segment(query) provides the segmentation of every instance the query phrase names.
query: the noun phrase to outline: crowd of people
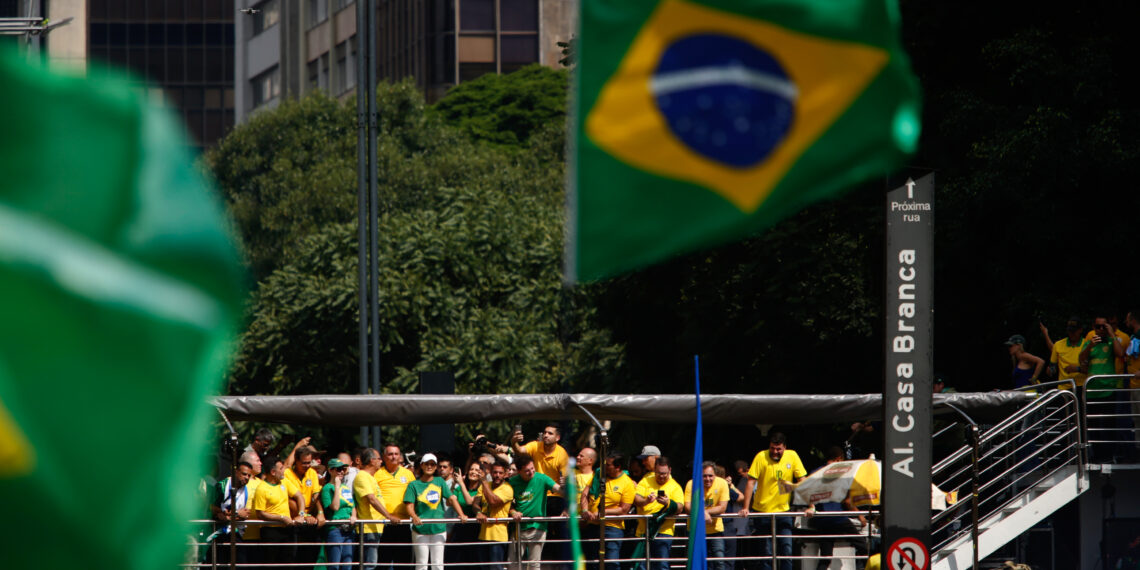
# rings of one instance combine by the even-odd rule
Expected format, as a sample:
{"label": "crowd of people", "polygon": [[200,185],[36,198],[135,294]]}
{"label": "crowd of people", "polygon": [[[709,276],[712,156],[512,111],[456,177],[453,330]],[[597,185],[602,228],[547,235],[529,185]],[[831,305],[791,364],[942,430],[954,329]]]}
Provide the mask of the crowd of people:
{"label": "crowd of people", "polygon": [[[241,455],[233,474],[214,485],[208,501],[212,517],[223,524],[216,538],[218,562],[228,563],[231,538],[238,543],[236,562],[245,564],[320,563],[331,570],[355,568],[361,549],[363,568],[389,567],[442,568],[444,564],[465,563],[491,569],[558,567],[570,559],[567,493],[569,476],[580,491],[580,532],[587,559],[598,560],[602,535],[607,570],[645,567],[643,562],[618,563],[617,559],[651,560],[652,570],[668,568],[673,544],[678,515],[689,513],[694,484],[704,497],[704,520],[710,569],[719,570],[748,567],[771,568],[771,547],[781,556],[791,556],[793,516],[749,518],[748,513],[783,513],[791,508],[791,493],[779,482],[794,483],[808,475],[800,458],[780,432],[769,433],[769,445],[749,462],[738,460],[728,469],[713,462],[703,462],[700,480],[683,483],[674,477],[674,465],[687,474],[688,466],[670,459],[655,445],[645,445],[634,458],[613,450],[602,459],[591,446],[578,448],[573,469],[558,426],[551,424],[529,443],[517,427],[506,444],[490,443],[483,435],[473,441],[460,463],[439,452],[405,455],[397,444],[333,453],[317,451],[305,437],[286,455],[273,455],[274,434],[261,430]],[[721,559],[747,555],[762,557],[753,566]],[[775,534],[778,540],[734,540],[743,536],[770,537]],[[791,559],[779,562],[781,570],[791,569]],[[816,519],[821,531],[835,530]],[[617,518],[631,513],[645,517]],[[844,528],[858,534],[860,527]]]}
{"label": "crowd of people", "polygon": [[1114,462],[1140,460],[1140,312],[1127,312],[1121,328],[1119,319],[1111,313],[1103,313],[1094,317],[1087,332],[1081,319],[1074,316],[1066,321],[1064,337],[1054,341],[1047,326],[1040,322],[1039,327],[1048,359],[1030,353],[1026,348],[1027,340],[1023,335],[1014,334],[1006,341],[1011,361],[1011,388],[1022,389],[1044,383],[1046,388],[1069,390],[1084,386],[1083,396],[1089,405],[1090,426],[1098,439],[1116,442],[1109,446],[1094,446],[1094,451],[1102,456],[1093,459]]}

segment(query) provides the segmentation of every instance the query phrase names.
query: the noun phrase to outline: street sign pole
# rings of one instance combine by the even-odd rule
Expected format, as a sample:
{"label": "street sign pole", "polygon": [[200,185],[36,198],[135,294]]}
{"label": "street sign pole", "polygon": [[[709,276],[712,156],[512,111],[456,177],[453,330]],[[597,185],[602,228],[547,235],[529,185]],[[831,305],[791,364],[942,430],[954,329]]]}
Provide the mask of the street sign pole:
{"label": "street sign pole", "polygon": [[929,505],[931,490],[931,427],[933,360],[933,223],[934,174],[927,174],[916,181],[909,179],[903,186],[887,193],[885,381],[884,385],[882,505],[883,559],[893,556],[905,563],[903,567],[925,570],[929,562],[930,510],[922,506]]}

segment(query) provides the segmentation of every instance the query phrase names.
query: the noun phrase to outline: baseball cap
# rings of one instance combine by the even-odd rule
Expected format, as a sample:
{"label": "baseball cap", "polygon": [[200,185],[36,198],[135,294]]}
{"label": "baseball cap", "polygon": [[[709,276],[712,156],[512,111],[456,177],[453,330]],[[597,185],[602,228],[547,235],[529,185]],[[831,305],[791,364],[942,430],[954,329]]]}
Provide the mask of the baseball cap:
{"label": "baseball cap", "polygon": [[336,469],[347,466],[344,462],[337,458],[334,458],[328,461],[327,465],[329,469]]}
{"label": "baseball cap", "polygon": [[1011,346],[1016,344],[1020,344],[1025,345],[1026,339],[1022,335],[1016,334],[1010,337],[1004,344],[1007,346]]}
{"label": "baseball cap", "polygon": [[649,456],[660,456],[661,453],[658,447],[651,445],[645,445],[642,449],[639,455],[636,456],[637,459],[643,459]]}
{"label": "baseball cap", "polygon": [[420,459],[419,463],[422,464],[429,461],[436,463],[438,463],[438,459],[433,453],[427,453]]}

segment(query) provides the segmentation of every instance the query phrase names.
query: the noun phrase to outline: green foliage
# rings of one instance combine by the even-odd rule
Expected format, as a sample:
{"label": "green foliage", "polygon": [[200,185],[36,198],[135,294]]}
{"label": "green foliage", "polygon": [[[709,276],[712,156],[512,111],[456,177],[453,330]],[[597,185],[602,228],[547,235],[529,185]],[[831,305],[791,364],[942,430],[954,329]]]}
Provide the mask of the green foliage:
{"label": "green foliage", "polygon": [[535,132],[553,123],[565,124],[569,73],[564,70],[554,70],[534,63],[508,75],[488,74],[454,87],[432,109],[449,123],[457,126],[477,140],[513,147],[521,148]]}
{"label": "green foliage", "polygon": [[[524,153],[475,142],[426,111],[417,94],[405,84],[380,88],[381,128],[378,153],[380,198],[379,305],[383,391],[397,393],[417,392],[420,371],[454,371],[459,393],[537,392],[563,391],[580,382],[601,382],[620,373],[624,352],[597,323],[591,288],[565,289],[561,282],[563,207],[563,166],[559,159],[564,132],[555,124],[536,124],[533,138],[545,152]],[[356,393],[358,383],[357,230],[355,220],[355,116],[344,106],[319,95],[259,115],[251,124],[240,126],[208,159],[224,170],[219,179],[231,203],[244,207],[238,215],[242,235],[263,247],[250,255],[265,271],[250,302],[250,319],[231,378],[231,394]],[[341,157],[327,152],[299,166],[300,156],[275,174],[286,180],[300,180],[310,169],[328,173],[343,167],[354,177],[347,183],[307,178],[311,187],[287,189],[272,176],[273,153],[297,153],[322,146],[339,150]],[[260,233],[272,221],[280,229],[277,248]]]}

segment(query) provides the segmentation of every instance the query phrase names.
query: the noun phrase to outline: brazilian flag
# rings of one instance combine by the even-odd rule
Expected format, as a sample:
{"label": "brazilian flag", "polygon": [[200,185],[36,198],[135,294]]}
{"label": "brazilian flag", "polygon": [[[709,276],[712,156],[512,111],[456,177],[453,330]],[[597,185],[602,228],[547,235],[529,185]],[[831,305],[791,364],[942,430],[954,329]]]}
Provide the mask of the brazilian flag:
{"label": "brazilian flag", "polygon": [[751,235],[813,202],[830,197],[861,180],[887,173],[914,150],[919,136],[919,89],[898,43],[898,9],[894,0],[619,0],[582,0],[575,115],[576,151],[572,159],[567,275],[569,281],[598,279],[656,262],[666,257]]}
{"label": "brazilian flag", "polygon": [[242,301],[243,271],[219,202],[192,161],[182,129],[168,113],[147,106],[143,92],[124,83],[55,75],[27,63],[7,45],[0,49],[0,107],[6,110],[0,141],[0,402],[0,486],[4,491],[6,515],[0,525],[6,546],[2,556],[4,568],[62,568],[171,569],[187,559],[188,520],[205,516],[204,496],[199,493],[208,427],[216,418],[205,401],[223,382]]}

